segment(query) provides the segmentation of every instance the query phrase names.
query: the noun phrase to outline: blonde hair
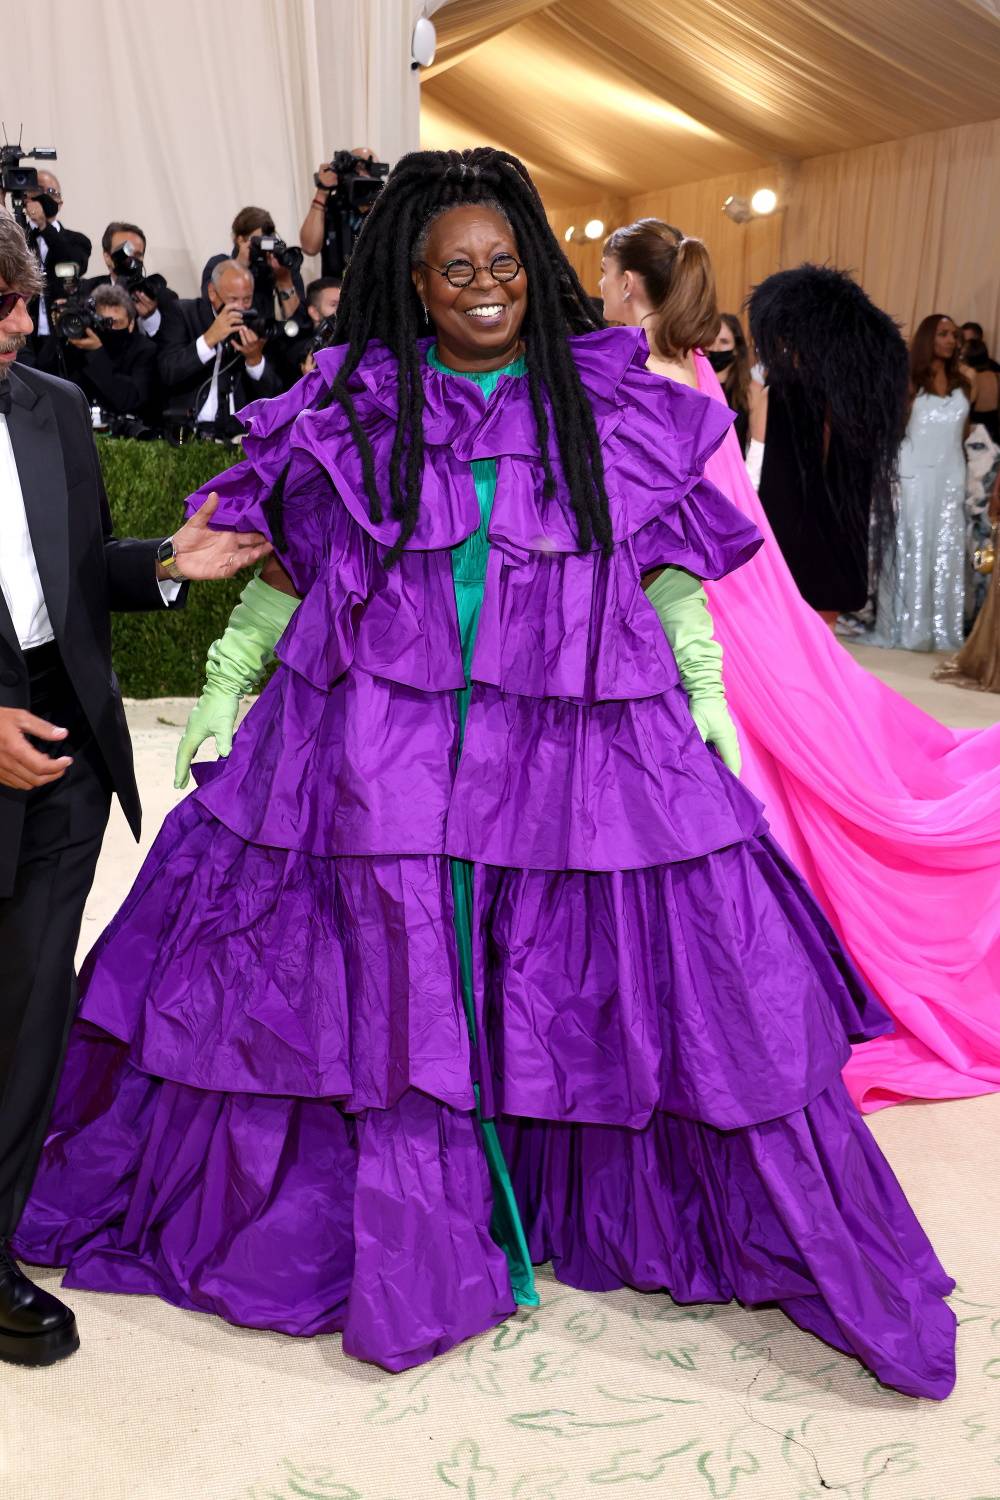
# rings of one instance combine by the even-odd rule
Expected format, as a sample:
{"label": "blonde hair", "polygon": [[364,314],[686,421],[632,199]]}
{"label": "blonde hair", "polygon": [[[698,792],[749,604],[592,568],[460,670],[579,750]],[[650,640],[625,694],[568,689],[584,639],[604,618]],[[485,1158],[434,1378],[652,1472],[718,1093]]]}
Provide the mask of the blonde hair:
{"label": "blonde hair", "polygon": [[714,273],[708,251],[701,240],[684,236],[680,230],[655,218],[644,218],[613,232],[604,244],[604,253],[615,257],[623,271],[630,271],[641,277],[656,314],[650,341],[656,352],[667,358],[685,354],[696,348],[707,348],[717,337],[721,321],[718,308]]}

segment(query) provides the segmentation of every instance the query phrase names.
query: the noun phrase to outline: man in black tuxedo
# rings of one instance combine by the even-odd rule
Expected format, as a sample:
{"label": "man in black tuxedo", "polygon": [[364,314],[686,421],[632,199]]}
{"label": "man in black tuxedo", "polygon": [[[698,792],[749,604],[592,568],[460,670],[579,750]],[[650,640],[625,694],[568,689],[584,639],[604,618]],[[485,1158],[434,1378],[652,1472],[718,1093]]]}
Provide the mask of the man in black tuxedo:
{"label": "man in black tuxedo", "polygon": [[235,261],[220,261],[212,271],[207,296],[194,299],[179,299],[164,308],[158,348],[160,372],[165,391],[164,402],[167,413],[183,414],[197,426],[233,436],[241,430],[233,414],[252,400],[277,394],[281,388],[280,376],[266,356],[265,343],[244,322],[244,316],[253,306],[254,283],[249,272]]}
{"label": "man in black tuxedo", "polygon": [[122,282],[116,263],[120,264],[122,255],[134,264],[144,262],[147,248],[146,236],[140,227],[128,221],[111,221],[102,235],[101,246],[104,263],[107,268],[106,274],[85,279],[80,285],[80,292],[84,297],[93,295],[99,287],[110,285],[122,285],[132,298],[138,315],[138,325],[141,332],[152,339],[158,339],[162,318],[161,307],[178,298],[160,275],[147,278],[145,288],[132,287],[129,281]]}
{"label": "man in black tuxedo", "polygon": [[94,292],[95,313],[107,326],[97,330],[88,327],[79,338],[67,340],[65,351],[65,375],[84,392],[90,404],[99,406],[109,416],[136,416],[151,428],[160,425],[159,380],[157,350],[154,342],[137,328],[137,311],[131,296],[119,285],[101,284]]}
{"label": "man in black tuxedo", "polygon": [[75,1001],[74,956],[86,899],[91,885],[114,792],[134,832],[139,833],[140,810],[126,719],[111,662],[111,611],[179,608],[189,579],[228,577],[270,551],[261,535],[209,530],[214,497],[170,539],[134,540],[114,538],[85,399],[74,385],[14,361],[32,329],[25,303],[41,289],[39,267],[14,219],[0,209],[0,1359],[27,1365],[49,1365],[79,1347],[72,1310],[25,1278],[7,1248],[34,1176]]}
{"label": "man in black tuxedo", "polygon": [[26,360],[39,368],[58,371],[58,344],[51,319],[53,303],[65,295],[63,284],[55,275],[56,265],[72,263],[78,267],[77,275],[82,278],[86,272],[92,248],[90,240],[81,233],[68,229],[61,221],[63,199],[58,179],[50,172],[40,170],[37,175],[38,186],[26,196],[25,211],[30,224],[28,239],[42,267],[44,282],[41,296],[29,309],[35,324],[33,335],[28,338],[25,350]]}

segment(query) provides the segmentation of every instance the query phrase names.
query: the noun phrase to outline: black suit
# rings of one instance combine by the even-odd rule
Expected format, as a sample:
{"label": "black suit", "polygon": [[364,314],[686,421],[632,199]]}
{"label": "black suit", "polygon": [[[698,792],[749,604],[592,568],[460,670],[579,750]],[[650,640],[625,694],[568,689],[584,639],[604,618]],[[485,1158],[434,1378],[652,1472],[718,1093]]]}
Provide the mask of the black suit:
{"label": "black suit", "polygon": [[117,794],[134,833],[139,836],[140,810],[127,725],[111,658],[111,611],[165,608],[155,574],[156,540],[115,539],[85,400],[76,387],[39,371],[15,366],[9,376],[12,403],[7,422],[37,568],[55,643],[22,652],[4,597],[0,593],[0,707],[28,709],[70,731],[68,740],[51,747],[52,755],[71,754],[74,762],[60,780],[28,792],[0,785],[0,1239],[12,1229],[30,1187],[74,1003],[74,954],[85,902],[91,886],[113,792]]}
{"label": "black suit", "polygon": [[[167,409],[183,409],[197,415],[210,391],[214,361],[201,362],[196,346],[198,338],[206,332],[217,315],[207,298],[193,299],[177,299],[164,308],[159,338],[159,369],[165,392],[164,401]],[[253,400],[276,395],[281,389],[280,378],[269,357],[265,354],[265,369],[261,379],[255,381],[247,375],[244,359],[228,345],[223,352],[220,368],[220,413],[227,409],[225,402],[226,392],[231,390],[236,411]]]}
{"label": "black suit", "polygon": [[98,350],[81,350],[68,343],[64,351],[66,376],[83,391],[90,403],[95,403],[111,414],[140,416],[155,426],[160,421],[159,380],[157,346],[136,327],[122,348],[111,353],[105,346]]}

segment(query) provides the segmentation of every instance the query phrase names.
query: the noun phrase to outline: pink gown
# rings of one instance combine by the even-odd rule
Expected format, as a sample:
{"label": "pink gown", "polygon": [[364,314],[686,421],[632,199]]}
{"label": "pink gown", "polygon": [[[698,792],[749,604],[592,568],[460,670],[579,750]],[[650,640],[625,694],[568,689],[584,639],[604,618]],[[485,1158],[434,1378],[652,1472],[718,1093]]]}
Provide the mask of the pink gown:
{"label": "pink gown", "polygon": [[[895,1032],[856,1048],[843,1076],[862,1111],[873,1111],[904,1100],[962,1098],[1000,1090],[1000,724],[978,731],[947,729],[861,668],[798,593],[748,477],[732,431],[706,467],[706,475],[759,527],[766,543],[749,564],[706,588],[723,649],[726,689],[744,753],[743,782],[763,801],[774,835],[809,882],[863,972],[895,1019]],[[696,355],[699,388],[725,400],[707,359]]]}

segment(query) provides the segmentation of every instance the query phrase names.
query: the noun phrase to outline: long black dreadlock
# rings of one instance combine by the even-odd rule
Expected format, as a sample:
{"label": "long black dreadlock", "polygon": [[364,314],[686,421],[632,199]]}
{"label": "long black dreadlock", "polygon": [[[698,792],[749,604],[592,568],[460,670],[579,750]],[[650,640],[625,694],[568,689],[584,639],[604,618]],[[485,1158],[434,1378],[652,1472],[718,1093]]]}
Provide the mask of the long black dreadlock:
{"label": "long black dreadlock", "polygon": [[782,391],[791,412],[803,485],[808,487],[810,470],[803,452],[821,453],[827,428],[830,434],[825,478],[834,512],[860,548],[870,546],[874,575],[892,552],[895,526],[894,485],[899,447],[906,424],[909,373],[907,347],[893,318],[877,307],[848,273],[828,266],[805,264],[772,275],[754,289],[748,301],[751,333],[769,383]]}
{"label": "long black dreadlock", "polygon": [[[371,340],[380,339],[396,357],[398,413],[389,474],[391,516],[401,523],[400,534],[386,561],[396,560],[418,521],[424,453],[422,422],[424,403],[420,350],[422,308],[410,276],[416,247],[430,220],[448,208],[481,202],[498,206],[510,223],[528,279],[528,299],[523,327],[529,388],[544,469],[544,494],[552,496],[555,484],[549,449],[550,429],[542,393],[549,396],[559,458],[572,501],[580,550],[589,550],[595,540],[607,551],[611,548],[611,525],[599,441],[593,414],[566,340],[569,334],[593,331],[604,326],[548,224],[540,198],[522,162],[504,151],[484,147],[458,152],[415,151],[399,159],[366,219],[345,274],[333,343],[348,345],[348,352],[319,408],[338,402],[344,410],[362,459],[364,483],[373,521],[384,516],[371,445],[361,425],[348,386]],[[283,474],[264,508],[275,540],[281,547]]]}

